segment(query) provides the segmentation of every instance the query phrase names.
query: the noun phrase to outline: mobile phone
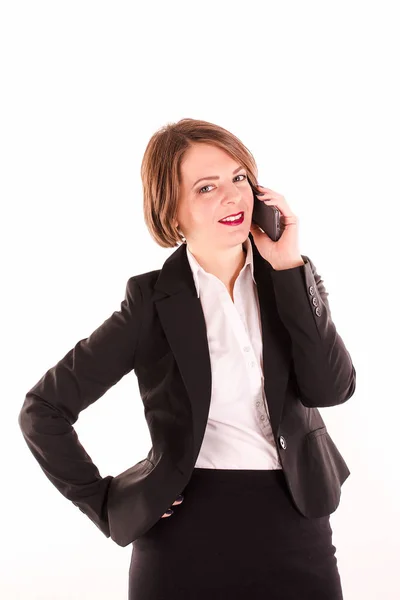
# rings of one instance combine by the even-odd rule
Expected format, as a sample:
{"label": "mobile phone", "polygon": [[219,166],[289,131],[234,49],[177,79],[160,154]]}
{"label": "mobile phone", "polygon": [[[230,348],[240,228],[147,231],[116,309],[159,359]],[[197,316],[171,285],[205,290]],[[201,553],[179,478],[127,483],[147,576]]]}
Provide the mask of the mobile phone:
{"label": "mobile phone", "polygon": [[255,189],[253,185],[251,185],[253,192],[254,200],[254,204],[252,216],[252,221],[262,229],[273,241],[277,241],[281,236],[283,232],[281,225],[281,214],[278,208],[274,206],[269,206],[263,203],[256,195],[261,189]]}

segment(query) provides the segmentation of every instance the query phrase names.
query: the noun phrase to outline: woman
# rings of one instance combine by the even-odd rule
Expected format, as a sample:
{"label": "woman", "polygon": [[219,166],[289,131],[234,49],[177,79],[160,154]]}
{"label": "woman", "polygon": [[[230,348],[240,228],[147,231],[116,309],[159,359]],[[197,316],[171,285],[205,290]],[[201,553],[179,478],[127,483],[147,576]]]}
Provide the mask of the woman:
{"label": "woman", "polygon": [[[333,323],[325,288],[310,258],[299,253],[298,221],[283,196],[260,185],[257,198],[257,167],[251,154],[238,138],[221,127],[204,121],[185,119],[158,130],[148,143],[142,163],[145,222],[155,242],[162,247],[178,247],[159,270],[130,277],[122,306],[88,337],[80,341],[28,391],[19,420],[27,444],[53,484],[102,530],[122,547],[132,543],[129,583],[129,600],[220,598],[338,600],[343,598],[329,518],[340,502],[341,485],[351,473],[329,435],[317,407],[342,404],[354,394],[356,374],[351,358]],[[80,412],[134,368],[153,445],[147,457],[120,475],[102,477],[78,441],[73,426]],[[252,223],[252,209],[257,200],[277,207],[282,215],[283,234],[276,243]],[[244,213],[236,223],[226,217]],[[63,461],[56,460],[62,449]]]}

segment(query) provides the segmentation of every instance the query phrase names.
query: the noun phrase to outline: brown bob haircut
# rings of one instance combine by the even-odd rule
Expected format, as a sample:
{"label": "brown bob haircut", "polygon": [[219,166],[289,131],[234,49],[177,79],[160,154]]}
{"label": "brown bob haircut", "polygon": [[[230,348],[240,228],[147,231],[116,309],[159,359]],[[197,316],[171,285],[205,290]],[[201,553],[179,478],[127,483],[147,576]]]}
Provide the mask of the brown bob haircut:
{"label": "brown bob haircut", "polygon": [[185,239],[174,225],[177,215],[181,178],[181,165],[185,152],[195,144],[202,143],[211,144],[218,147],[227,153],[246,169],[250,185],[255,189],[257,183],[258,171],[254,157],[244,144],[233,134],[227,130],[210,122],[190,118],[186,118],[174,123],[169,123],[156,131],[149,141],[144,154],[141,166],[141,176],[143,187],[143,205],[145,222],[152,237],[158,245],[164,248],[178,247]]}

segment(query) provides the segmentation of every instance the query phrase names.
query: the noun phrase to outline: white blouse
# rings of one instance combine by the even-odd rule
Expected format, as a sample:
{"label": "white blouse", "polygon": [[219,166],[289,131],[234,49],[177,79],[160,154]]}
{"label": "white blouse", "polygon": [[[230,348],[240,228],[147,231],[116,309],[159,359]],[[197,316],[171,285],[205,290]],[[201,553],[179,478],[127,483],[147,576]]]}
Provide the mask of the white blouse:
{"label": "white blouse", "polygon": [[254,277],[253,254],[251,243],[249,237],[242,245],[246,252],[246,261],[235,282],[233,291],[234,303],[224,283],[214,275],[204,271],[186,245],[187,254],[198,296],[201,302],[206,324],[212,375],[212,385],[209,415],[202,444],[195,467],[223,469],[282,469],[270,423],[267,401],[265,396],[262,351],[262,334],[257,285]]}

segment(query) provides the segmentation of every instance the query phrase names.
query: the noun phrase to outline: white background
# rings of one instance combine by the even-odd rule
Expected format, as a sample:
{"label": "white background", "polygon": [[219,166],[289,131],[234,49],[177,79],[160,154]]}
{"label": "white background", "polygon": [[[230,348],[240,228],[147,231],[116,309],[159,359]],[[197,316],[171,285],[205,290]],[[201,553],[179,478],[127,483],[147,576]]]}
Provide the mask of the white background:
{"label": "white background", "polygon": [[[0,12],[1,92],[0,96],[2,312],[1,490],[1,564],[0,597],[9,600],[126,600],[131,546],[122,548],[103,535],[92,522],[50,484],[27,448],[16,420],[26,394],[42,374],[121,306],[129,276],[160,268],[174,249],[161,249],[151,239],[143,220],[140,164],[148,140],[160,126],[187,117],[205,119],[225,127],[239,137],[252,152],[259,167],[259,183],[283,194],[300,220],[301,253],[311,257],[329,293],[332,318],[349,351],[357,371],[357,390],[345,405],[320,410],[331,435],[352,472],[343,486],[341,502],[331,521],[345,600],[394,600],[400,597],[398,570],[399,550],[399,276],[399,21],[395,17],[396,2],[207,2],[189,2],[19,1],[2,1]],[[117,475],[147,455],[151,444],[135,374],[131,372],[95,404],[82,413],[75,427],[80,440],[103,475]]]}

